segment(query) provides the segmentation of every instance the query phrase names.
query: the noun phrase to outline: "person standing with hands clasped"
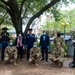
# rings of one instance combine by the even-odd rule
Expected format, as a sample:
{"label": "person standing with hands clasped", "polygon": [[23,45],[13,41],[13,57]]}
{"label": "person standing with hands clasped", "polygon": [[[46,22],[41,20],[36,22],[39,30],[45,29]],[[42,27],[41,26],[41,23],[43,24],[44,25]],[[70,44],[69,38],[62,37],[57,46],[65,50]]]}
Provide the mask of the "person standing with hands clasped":
{"label": "person standing with hands clasped", "polygon": [[31,28],[27,30],[30,32],[25,36],[25,46],[27,49],[27,60],[29,60],[30,54],[30,50],[33,46],[34,42],[36,41],[35,34],[32,34],[32,29]]}
{"label": "person standing with hands clasped", "polygon": [[4,55],[5,49],[8,45],[10,39],[9,38],[9,33],[7,32],[8,28],[5,27],[1,29],[4,31],[2,31],[1,36],[2,47],[1,56],[1,61],[4,61]]}
{"label": "person standing with hands clasped", "polygon": [[21,61],[23,57],[23,45],[24,41],[22,36],[22,32],[20,30],[18,34],[18,35],[15,41],[15,44],[18,50],[18,57]]}
{"label": "person standing with hands clasped", "polygon": [[42,51],[42,60],[44,60],[44,53],[46,53],[46,60],[48,63],[48,50],[50,47],[50,42],[49,35],[45,32],[47,31],[43,31],[43,33],[40,38],[40,47]]}

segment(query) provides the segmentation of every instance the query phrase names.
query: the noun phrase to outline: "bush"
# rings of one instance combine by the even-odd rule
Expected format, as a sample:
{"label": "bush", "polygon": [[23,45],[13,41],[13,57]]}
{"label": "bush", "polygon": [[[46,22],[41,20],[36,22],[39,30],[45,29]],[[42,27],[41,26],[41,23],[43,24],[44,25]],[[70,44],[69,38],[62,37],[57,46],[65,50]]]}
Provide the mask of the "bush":
{"label": "bush", "polygon": [[40,47],[40,42],[38,42],[37,46]]}
{"label": "bush", "polygon": [[67,50],[67,45],[65,43],[64,47],[64,51],[66,56]]}

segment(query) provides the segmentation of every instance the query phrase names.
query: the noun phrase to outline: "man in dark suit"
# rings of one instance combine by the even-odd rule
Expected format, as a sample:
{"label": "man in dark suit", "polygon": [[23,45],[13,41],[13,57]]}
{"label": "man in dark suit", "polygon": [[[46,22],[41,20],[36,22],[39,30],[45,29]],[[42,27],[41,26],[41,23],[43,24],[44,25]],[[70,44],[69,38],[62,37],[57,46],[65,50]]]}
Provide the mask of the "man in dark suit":
{"label": "man in dark suit", "polygon": [[1,36],[2,47],[1,60],[2,62],[4,59],[4,53],[5,49],[8,45],[10,39],[9,38],[9,33],[7,32],[8,28],[5,27],[1,29],[4,31],[2,31]]}
{"label": "man in dark suit", "polygon": [[32,29],[28,29],[29,33],[26,35],[25,40],[25,45],[27,49],[27,60],[29,60],[30,54],[30,50],[33,46],[33,45],[36,40],[35,36],[36,35],[32,34]]}
{"label": "man in dark suit", "polygon": [[43,30],[43,35],[41,35],[40,40],[40,47],[42,51],[42,60],[44,60],[44,51],[46,54],[46,60],[48,63],[48,49],[50,48],[50,44],[49,35],[44,31]]}

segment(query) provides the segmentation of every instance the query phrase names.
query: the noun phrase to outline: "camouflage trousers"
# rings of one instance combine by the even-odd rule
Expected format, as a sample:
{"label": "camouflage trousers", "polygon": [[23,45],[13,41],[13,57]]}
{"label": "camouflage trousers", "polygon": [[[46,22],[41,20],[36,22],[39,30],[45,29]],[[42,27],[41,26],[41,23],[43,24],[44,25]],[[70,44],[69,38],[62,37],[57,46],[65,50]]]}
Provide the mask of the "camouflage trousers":
{"label": "camouflage trousers", "polygon": [[57,65],[58,65],[62,66],[63,64],[64,58],[61,58],[55,61],[54,62],[54,58],[50,58],[51,61]]}
{"label": "camouflage trousers", "polygon": [[39,57],[37,54],[33,54],[31,58],[29,58],[29,62],[32,63],[38,63]]}
{"label": "camouflage trousers", "polygon": [[17,59],[17,55],[18,57],[17,52],[12,53],[14,54],[10,53],[12,54],[5,53],[5,58],[4,59],[5,61],[9,61],[11,59]]}

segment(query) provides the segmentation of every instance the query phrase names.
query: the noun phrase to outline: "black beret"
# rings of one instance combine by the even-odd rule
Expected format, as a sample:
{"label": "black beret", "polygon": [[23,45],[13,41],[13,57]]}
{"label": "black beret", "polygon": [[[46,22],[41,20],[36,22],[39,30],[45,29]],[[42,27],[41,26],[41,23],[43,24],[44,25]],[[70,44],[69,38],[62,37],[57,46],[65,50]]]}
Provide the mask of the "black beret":
{"label": "black beret", "polygon": [[32,31],[34,29],[31,28],[29,29],[28,30],[28,31]]}
{"label": "black beret", "polygon": [[7,29],[9,28],[6,27],[2,28],[2,30],[9,30]]}

